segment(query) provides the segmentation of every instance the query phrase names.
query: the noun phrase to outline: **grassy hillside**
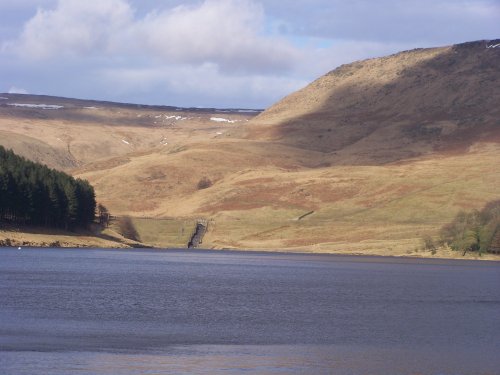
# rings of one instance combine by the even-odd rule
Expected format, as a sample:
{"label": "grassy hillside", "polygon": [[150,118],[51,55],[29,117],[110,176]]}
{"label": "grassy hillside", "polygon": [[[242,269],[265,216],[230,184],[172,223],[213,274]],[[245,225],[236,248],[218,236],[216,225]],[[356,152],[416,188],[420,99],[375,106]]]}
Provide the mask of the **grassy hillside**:
{"label": "grassy hillside", "polygon": [[[28,130],[16,130],[17,134],[27,134],[50,145],[49,138],[64,133],[72,139],[69,144],[78,166],[71,173],[89,180],[96,189],[97,198],[115,214],[132,216],[142,241],[159,247],[181,246],[197,218],[208,219],[211,224],[202,246],[217,248],[285,249],[292,251],[334,252],[416,256],[432,255],[421,250],[423,237],[437,235],[441,226],[451,221],[459,210],[480,209],[488,201],[499,199],[500,171],[495,166],[500,158],[500,93],[497,88],[500,75],[500,49],[487,49],[484,41],[455,46],[410,51],[383,58],[359,62],[340,67],[260,114],[215,112],[198,114],[196,120],[177,121],[172,125],[153,124],[157,116],[164,118],[180,111],[169,109],[128,109],[121,115],[127,125],[118,124],[111,109],[102,110],[102,118],[69,124],[59,119],[37,120],[36,126],[23,119]],[[0,126],[17,121],[20,117],[3,115]],[[198,185],[203,177],[212,181],[209,187],[200,189]],[[226,118],[236,122],[212,122],[211,117]],[[151,117],[148,124],[137,119],[146,114]],[[435,256],[453,256],[444,252]]]}
{"label": "grassy hillside", "polygon": [[483,140],[499,142],[500,138],[500,93],[498,89],[500,70],[500,49],[486,48],[488,42],[480,41],[447,47],[406,51],[387,57],[362,61],[342,66],[320,78],[305,88],[285,98],[254,119],[247,137],[278,141],[303,148],[322,151],[328,154],[332,164],[363,165],[381,164],[420,156],[435,152],[450,152],[463,153],[476,142]]}
{"label": "grassy hillside", "polygon": [[44,163],[51,167],[68,170],[99,161],[107,163],[106,159],[121,157],[129,154],[165,150],[177,150],[187,143],[196,142],[207,142],[213,139],[227,137],[226,133],[234,127],[240,126],[256,115],[256,112],[245,112],[244,110],[188,109],[172,107],[150,106],[89,101],[33,95],[1,94],[5,99],[0,100],[0,145],[13,149],[16,153],[32,160]]}

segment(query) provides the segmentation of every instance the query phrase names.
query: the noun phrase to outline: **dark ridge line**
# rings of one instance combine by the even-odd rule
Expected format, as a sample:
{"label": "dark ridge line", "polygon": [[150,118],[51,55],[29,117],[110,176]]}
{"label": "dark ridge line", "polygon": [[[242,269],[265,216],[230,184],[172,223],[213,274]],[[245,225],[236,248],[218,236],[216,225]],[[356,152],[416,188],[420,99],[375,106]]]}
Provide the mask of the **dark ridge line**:
{"label": "dark ridge line", "polygon": [[19,98],[26,99],[33,97],[38,100],[46,99],[52,101],[58,100],[69,101],[76,103],[83,104],[106,105],[121,108],[137,108],[153,110],[167,110],[171,111],[194,112],[211,113],[215,112],[230,113],[259,113],[265,111],[262,109],[238,108],[233,108],[189,107],[184,107],[161,105],[152,105],[132,103],[126,103],[102,100],[86,99],[82,99],[58,96],[31,94],[22,94],[0,93],[0,96],[10,97],[9,99]]}

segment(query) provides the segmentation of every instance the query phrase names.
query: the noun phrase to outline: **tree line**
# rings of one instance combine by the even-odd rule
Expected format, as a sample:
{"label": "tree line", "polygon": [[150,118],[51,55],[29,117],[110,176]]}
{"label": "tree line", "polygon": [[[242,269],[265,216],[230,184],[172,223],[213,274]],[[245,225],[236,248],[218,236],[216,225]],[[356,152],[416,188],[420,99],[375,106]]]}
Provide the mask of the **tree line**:
{"label": "tree line", "polygon": [[16,224],[25,224],[72,230],[78,227],[87,227],[94,220],[96,205],[94,188],[86,181],[74,178],[65,173],[51,169],[44,165],[30,161],[17,155],[12,151],[0,146],[0,221],[8,222]]}
{"label": "tree line", "polygon": [[438,240],[436,242],[431,236],[425,236],[423,239],[425,249],[435,252],[439,246],[449,246],[452,250],[459,251],[463,253],[472,252],[484,253],[489,251],[494,245],[493,241],[500,230],[500,200],[496,200],[488,203],[480,210],[464,211],[459,212],[451,222],[443,226],[440,231]]}
{"label": "tree line", "polygon": [[451,223],[447,224],[442,228],[440,233],[441,241],[448,244],[453,250],[465,252],[469,251],[488,252],[492,244],[492,242],[497,231],[500,230],[500,199],[486,204],[482,210],[473,210],[469,212],[459,212]]}

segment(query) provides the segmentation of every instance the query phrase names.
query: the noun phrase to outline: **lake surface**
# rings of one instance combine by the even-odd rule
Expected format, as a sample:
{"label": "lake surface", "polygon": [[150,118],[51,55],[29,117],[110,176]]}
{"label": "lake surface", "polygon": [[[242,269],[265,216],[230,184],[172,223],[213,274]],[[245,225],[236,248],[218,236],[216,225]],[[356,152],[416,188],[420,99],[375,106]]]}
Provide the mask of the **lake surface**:
{"label": "lake surface", "polygon": [[463,375],[500,374],[500,264],[492,262],[483,262],[264,253],[239,253],[208,251],[143,251],[40,249],[0,249],[0,374],[80,374],[304,374],[377,375],[416,374]]}

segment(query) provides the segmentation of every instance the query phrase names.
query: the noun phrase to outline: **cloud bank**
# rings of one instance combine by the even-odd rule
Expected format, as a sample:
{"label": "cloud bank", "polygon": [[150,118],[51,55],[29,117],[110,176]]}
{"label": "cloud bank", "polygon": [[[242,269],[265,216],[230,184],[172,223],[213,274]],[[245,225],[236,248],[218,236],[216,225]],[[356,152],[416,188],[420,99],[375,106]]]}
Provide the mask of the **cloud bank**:
{"label": "cloud bank", "polygon": [[124,0],[101,0],[94,2],[75,0],[59,0],[55,9],[50,10],[38,9],[36,15],[26,23],[19,39],[6,44],[5,48],[23,58],[31,60],[46,60],[72,57],[77,58],[93,56],[132,58],[139,56],[146,56],[162,63],[191,64],[195,65],[211,63],[226,71],[246,71],[264,73],[290,68],[290,62],[294,60],[295,50],[284,38],[263,36],[264,14],[261,6],[246,0],[209,0],[193,5],[182,5],[160,11],[152,11],[142,18],[137,18],[131,5]]}

